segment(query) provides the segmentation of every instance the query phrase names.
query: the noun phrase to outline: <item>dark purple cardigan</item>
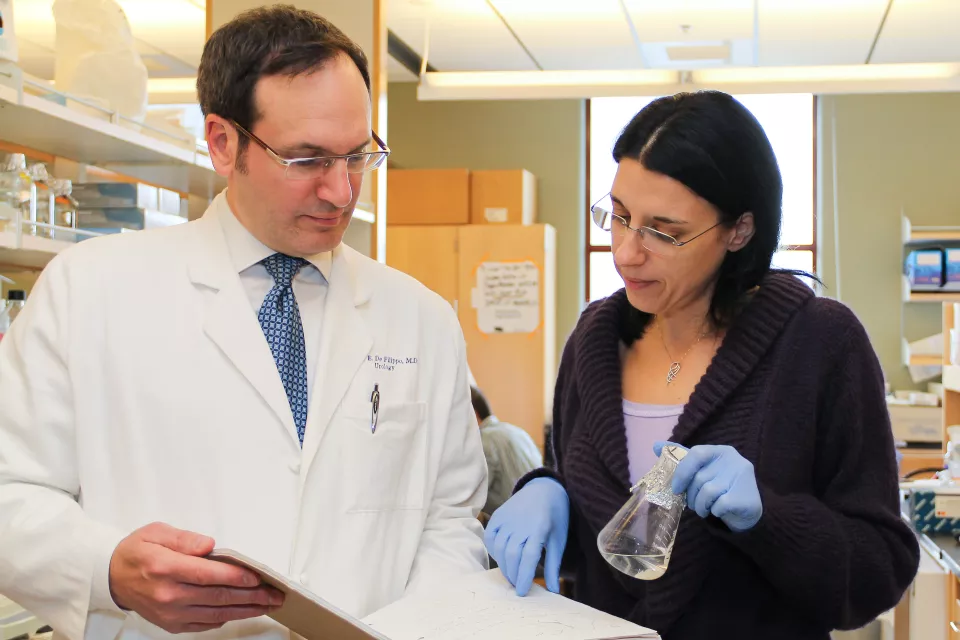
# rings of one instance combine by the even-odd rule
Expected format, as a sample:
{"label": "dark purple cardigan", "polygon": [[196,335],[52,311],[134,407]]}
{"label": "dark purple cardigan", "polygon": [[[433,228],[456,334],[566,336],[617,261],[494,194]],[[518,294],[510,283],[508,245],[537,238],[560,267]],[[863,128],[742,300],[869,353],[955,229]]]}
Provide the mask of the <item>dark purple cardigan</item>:
{"label": "dark purple cardigan", "polygon": [[623,290],[590,306],[583,314],[564,351],[555,396],[553,442],[558,470],[537,470],[522,481],[550,474],[565,485],[571,500],[571,522],[564,567],[576,572],[575,599],[658,631],[665,640],[760,640],[827,639],[829,630],[860,627],[897,603],[918,570],[919,550],[915,536],[900,518],[895,454],[879,364],[862,325],[849,309],[834,301],[818,297],[794,276],[775,274],[768,276],[735,322],[682,414],[672,439],[685,445],[728,444],[754,463],[764,509],[760,522],[750,532],[734,534],[715,518],[704,520],[688,509],[683,516],[668,571],[660,580],[645,582],[622,575],[602,560],[596,545],[597,534],[629,497],[628,457],[622,407],[619,343],[636,334],[638,312],[632,312]]}

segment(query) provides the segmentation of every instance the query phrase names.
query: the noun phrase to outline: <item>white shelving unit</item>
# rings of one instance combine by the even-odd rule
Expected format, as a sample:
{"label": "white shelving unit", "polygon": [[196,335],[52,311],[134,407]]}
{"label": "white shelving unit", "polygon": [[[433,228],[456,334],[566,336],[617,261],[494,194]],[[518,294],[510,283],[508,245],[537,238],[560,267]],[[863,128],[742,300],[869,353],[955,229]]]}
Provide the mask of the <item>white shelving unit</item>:
{"label": "white shelving unit", "polygon": [[[215,172],[205,144],[197,141],[185,133],[181,136],[125,119],[118,114],[69,95],[57,92],[43,83],[24,78],[19,69],[12,65],[0,64],[0,136],[7,142],[114,171],[170,189],[210,199],[225,187],[225,181]],[[79,108],[72,108],[59,103],[74,104]]]}
{"label": "white shelving unit", "polygon": [[[0,267],[14,267],[32,269],[41,269],[59,253],[75,245],[74,241],[63,240],[62,238],[80,239],[102,235],[95,232],[56,226],[43,223],[24,222],[19,211],[0,203],[0,219],[3,223],[3,228],[0,232]],[[45,237],[51,234],[55,237]]]}
{"label": "white shelving unit", "polygon": [[37,269],[42,268],[60,252],[74,245],[74,243],[25,234],[21,235],[21,241],[17,242],[17,234],[11,231],[0,232],[0,265],[7,265]]}
{"label": "white shelving unit", "polygon": [[905,244],[914,244],[928,242],[960,242],[960,226],[914,226],[906,216],[902,216],[903,239]]}
{"label": "white shelving unit", "polygon": [[946,365],[944,367],[942,381],[945,389],[956,393],[960,393],[960,366],[956,365]]}
{"label": "white shelving unit", "polygon": [[[913,225],[908,217],[903,214],[902,219],[902,240],[904,247],[943,244],[960,245],[960,226],[919,226]],[[905,303],[931,303],[938,304],[946,302],[960,302],[960,291],[941,291],[919,292],[911,291],[910,283],[906,276],[902,277],[902,298]]]}
{"label": "white shelving unit", "polygon": [[911,291],[910,283],[906,276],[902,276],[903,288],[903,301],[910,303],[934,303],[938,304],[946,302],[960,302],[960,291],[949,291],[921,292]]}

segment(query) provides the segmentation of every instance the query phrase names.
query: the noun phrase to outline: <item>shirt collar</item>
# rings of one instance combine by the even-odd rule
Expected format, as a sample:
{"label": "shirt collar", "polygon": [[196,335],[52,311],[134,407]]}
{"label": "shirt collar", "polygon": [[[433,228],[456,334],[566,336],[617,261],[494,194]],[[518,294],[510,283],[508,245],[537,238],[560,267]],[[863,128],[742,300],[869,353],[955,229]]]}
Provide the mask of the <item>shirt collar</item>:
{"label": "shirt collar", "polygon": [[[277,252],[265,245],[249,232],[233,213],[225,197],[223,196],[221,209],[218,216],[236,273],[241,273]],[[328,282],[332,265],[332,252],[323,252],[304,258],[319,271]]]}
{"label": "shirt collar", "polygon": [[480,429],[485,428],[499,423],[500,422],[495,415],[490,415],[480,423]]}

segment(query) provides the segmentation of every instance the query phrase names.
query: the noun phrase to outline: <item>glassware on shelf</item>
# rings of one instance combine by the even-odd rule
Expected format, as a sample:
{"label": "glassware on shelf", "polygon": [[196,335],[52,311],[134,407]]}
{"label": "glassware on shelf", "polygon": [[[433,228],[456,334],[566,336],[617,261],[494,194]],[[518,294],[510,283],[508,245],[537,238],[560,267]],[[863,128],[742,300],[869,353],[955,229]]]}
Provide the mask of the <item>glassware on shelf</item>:
{"label": "glassware on shelf", "polygon": [[600,553],[613,567],[632,577],[643,580],[654,580],[660,577],[667,571],[681,517],[686,505],[686,494],[673,494],[671,483],[677,466],[688,451],[680,446],[668,445],[663,448],[657,464],[631,489],[631,497],[599,534],[597,542]]}
{"label": "glassware on shelf", "polygon": [[[72,197],[72,181],[68,179],[59,179],[53,181],[51,185],[55,198],[55,210],[52,224],[62,227],[77,229],[77,212],[80,204]],[[62,231],[58,237],[55,233],[50,236],[62,240],[76,242],[78,238],[75,233]]]}
{"label": "glassware on shelf", "polygon": [[6,230],[15,231],[17,213],[18,209],[22,215],[25,210],[29,216],[33,187],[32,181],[27,172],[26,158],[24,154],[14,153],[9,156],[0,168],[0,230]]}
{"label": "glassware on shelf", "polygon": [[50,237],[49,229],[41,229],[36,226],[37,222],[46,223],[52,215],[53,205],[53,195],[49,185],[50,177],[45,163],[35,163],[28,168],[28,173],[33,183],[33,188],[31,194],[31,202],[28,209],[24,213],[24,220],[29,222],[25,231],[31,235]]}

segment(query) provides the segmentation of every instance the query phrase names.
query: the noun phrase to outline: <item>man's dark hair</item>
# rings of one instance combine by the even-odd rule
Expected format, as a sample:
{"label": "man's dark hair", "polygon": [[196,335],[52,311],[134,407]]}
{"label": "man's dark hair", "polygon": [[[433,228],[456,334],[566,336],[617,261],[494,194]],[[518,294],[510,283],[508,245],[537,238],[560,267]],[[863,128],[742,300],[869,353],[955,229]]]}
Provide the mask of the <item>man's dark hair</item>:
{"label": "man's dark hair", "polygon": [[[256,8],[242,13],[216,30],[205,44],[198,72],[197,89],[200,106],[204,115],[214,114],[234,121],[249,131],[260,117],[255,104],[255,88],[260,78],[280,75],[291,77],[314,72],[340,55],[347,55],[358,68],[369,91],[371,83],[367,59],[361,48],[330,22],[315,13],[288,5],[274,5]],[[239,154],[243,153],[249,141],[242,134],[239,139]]]}
{"label": "man's dark hair", "polygon": [[471,401],[479,421],[482,422],[492,415],[488,402],[482,392],[476,386],[471,386]]}

